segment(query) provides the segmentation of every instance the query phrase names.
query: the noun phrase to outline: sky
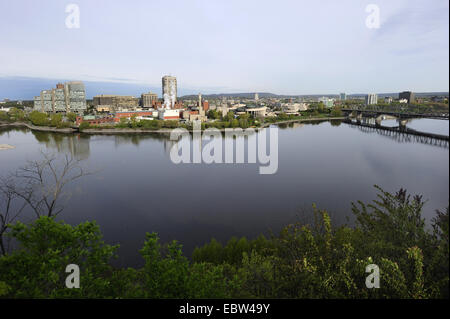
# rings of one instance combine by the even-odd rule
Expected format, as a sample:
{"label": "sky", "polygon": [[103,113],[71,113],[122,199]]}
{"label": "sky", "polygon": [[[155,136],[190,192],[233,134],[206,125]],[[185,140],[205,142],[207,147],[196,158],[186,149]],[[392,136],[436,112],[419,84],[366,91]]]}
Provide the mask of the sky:
{"label": "sky", "polygon": [[[197,93],[268,92],[279,94],[318,94],[399,92],[405,90],[417,92],[449,91],[449,0],[339,0],[276,0],[141,0],[18,0],[12,1],[0,0],[0,97],[39,95],[39,89],[33,95],[29,83],[46,83],[53,80],[79,80],[97,84],[95,93],[110,93],[115,89],[132,87],[155,89],[160,96],[162,75],[176,75],[179,89],[187,94]],[[367,19],[374,17],[374,11],[366,12],[366,7],[373,3],[379,10],[379,28],[368,28]],[[73,11],[65,12],[68,4],[76,4],[79,10],[79,28],[68,28],[66,22],[73,22]],[[103,92],[101,83],[106,83]]]}

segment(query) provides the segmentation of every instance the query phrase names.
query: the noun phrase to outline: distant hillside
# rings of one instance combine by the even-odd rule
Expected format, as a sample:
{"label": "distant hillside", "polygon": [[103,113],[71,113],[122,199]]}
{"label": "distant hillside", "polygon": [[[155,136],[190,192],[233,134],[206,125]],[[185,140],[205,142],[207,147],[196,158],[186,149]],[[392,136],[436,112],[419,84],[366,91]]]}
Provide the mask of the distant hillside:
{"label": "distant hillside", "polygon": [[[250,93],[230,93],[208,94],[202,94],[202,97],[206,99],[208,98],[213,99],[221,98],[223,97],[230,98],[234,97],[235,98],[254,98],[255,93],[259,93],[258,94],[260,98],[276,97],[280,97],[282,95],[277,95],[272,93],[258,92],[254,92]],[[186,99],[196,99],[198,98],[198,94],[194,94],[196,95],[188,95],[182,96],[179,98]]]}
{"label": "distant hillside", "polygon": [[[259,98],[316,98],[323,97],[338,98],[340,94],[314,94],[292,95],[280,95],[272,93],[262,92],[258,92]],[[219,99],[224,97],[229,98],[246,98],[250,99],[254,98],[254,93],[221,93],[217,94],[202,94],[203,99]],[[444,96],[449,96],[449,92],[414,92],[416,97]],[[377,93],[379,97],[384,98],[382,97],[390,96],[395,98],[398,97],[399,92],[395,92],[393,93]],[[368,93],[358,93],[356,94],[347,94],[347,98],[364,98]],[[180,97],[180,99],[197,99],[199,95],[195,94],[196,95],[185,95]]]}

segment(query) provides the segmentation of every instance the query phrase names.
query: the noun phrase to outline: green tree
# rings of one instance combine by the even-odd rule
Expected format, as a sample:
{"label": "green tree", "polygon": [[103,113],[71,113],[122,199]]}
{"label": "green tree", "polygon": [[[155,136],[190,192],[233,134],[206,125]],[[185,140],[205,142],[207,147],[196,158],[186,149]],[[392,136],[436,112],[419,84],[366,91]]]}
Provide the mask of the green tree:
{"label": "green tree", "polygon": [[[93,222],[86,222],[76,226],[71,226],[62,222],[57,222],[51,217],[41,217],[29,225],[18,222],[12,229],[12,237],[19,242],[21,249],[0,258],[0,281],[9,287],[5,297],[24,298],[65,298],[70,297],[81,298],[95,298],[111,296],[108,276],[113,270],[109,263],[118,246],[111,246],[104,243],[98,226]],[[77,264],[80,269],[80,289],[66,289],[65,280],[68,275],[65,271],[68,264]]]}
{"label": "green tree", "polygon": [[66,116],[69,122],[70,122],[74,123],[76,120],[77,115],[75,113],[71,112],[70,112],[66,114]]}
{"label": "green tree", "polygon": [[14,107],[10,109],[8,113],[11,120],[16,121],[21,121],[25,120],[26,117],[24,111],[15,107]]}
{"label": "green tree", "polygon": [[52,114],[50,118],[50,125],[56,127],[60,127],[62,123],[62,115],[60,114]]}
{"label": "green tree", "polygon": [[89,122],[82,122],[81,124],[80,122],[79,129],[81,132],[86,129],[90,128],[90,126]]}
{"label": "green tree", "polygon": [[37,111],[32,111],[29,115],[29,119],[33,125],[41,126],[45,126],[49,124],[49,120],[47,115],[48,114]]}
{"label": "green tree", "polygon": [[0,121],[6,121],[6,122],[10,121],[10,118],[7,112],[1,111],[0,112]]}
{"label": "green tree", "polygon": [[343,115],[341,108],[339,106],[335,106],[335,108],[334,106],[331,112],[331,116],[336,117],[342,117]]}

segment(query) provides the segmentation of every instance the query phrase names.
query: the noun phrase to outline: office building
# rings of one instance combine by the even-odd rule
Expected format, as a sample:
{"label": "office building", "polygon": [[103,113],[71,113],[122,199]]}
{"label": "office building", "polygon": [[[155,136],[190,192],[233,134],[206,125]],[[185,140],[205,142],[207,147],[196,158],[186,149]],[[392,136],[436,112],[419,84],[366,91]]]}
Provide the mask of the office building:
{"label": "office building", "polygon": [[369,93],[365,98],[365,103],[366,105],[370,105],[377,104],[377,94],[373,93]]}
{"label": "office building", "polygon": [[346,93],[340,93],[340,100],[342,101],[346,100]]}
{"label": "office building", "polygon": [[409,91],[406,91],[399,93],[399,100],[401,100],[406,99],[408,104],[410,103],[414,103],[415,101],[415,96],[413,92]]}
{"label": "office building", "polygon": [[150,93],[143,93],[141,96],[142,103],[142,107],[148,108],[153,106],[154,102],[152,101],[157,101],[158,99],[158,97],[156,93],[148,92]]}

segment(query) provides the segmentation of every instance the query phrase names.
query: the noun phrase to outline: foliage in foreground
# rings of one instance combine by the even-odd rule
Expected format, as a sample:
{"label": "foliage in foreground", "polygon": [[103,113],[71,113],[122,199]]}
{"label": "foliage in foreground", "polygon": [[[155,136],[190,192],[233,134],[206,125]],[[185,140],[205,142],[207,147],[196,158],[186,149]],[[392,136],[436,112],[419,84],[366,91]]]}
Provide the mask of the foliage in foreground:
{"label": "foliage in foreground", "polygon": [[[53,217],[41,217],[29,225],[18,222],[13,227],[10,235],[20,243],[20,248],[0,258],[0,296],[8,298],[71,298],[75,297],[120,298],[449,298],[449,246],[448,209],[444,212],[438,212],[432,223],[432,230],[428,231],[421,216],[423,202],[420,196],[410,197],[403,189],[393,195],[380,189],[378,199],[369,205],[359,202],[352,207],[357,221],[354,227],[342,226],[334,227],[327,212],[314,208],[315,221],[310,224],[293,224],[284,228],[278,236],[269,239],[261,236],[251,241],[233,238],[224,246],[215,241],[195,250],[190,262],[182,253],[182,246],[175,241],[165,245],[160,244],[157,234],[148,234],[140,252],[145,262],[141,269],[116,269],[110,263],[117,248],[104,243],[98,226],[93,221],[74,226],[55,221]],[[79,289],[65,289],[65,269],[68,264],[78,264],[81,271]],[[365,282],[367,277],[366,266],[370,264],[377,264],[380,270],[380,288],[367,289]]]}

